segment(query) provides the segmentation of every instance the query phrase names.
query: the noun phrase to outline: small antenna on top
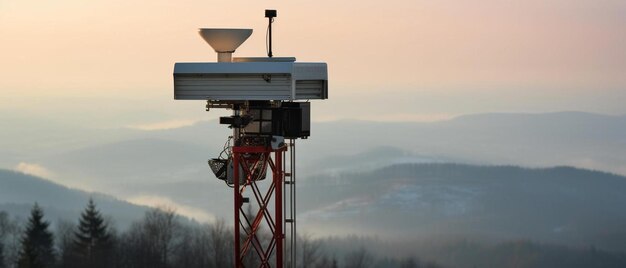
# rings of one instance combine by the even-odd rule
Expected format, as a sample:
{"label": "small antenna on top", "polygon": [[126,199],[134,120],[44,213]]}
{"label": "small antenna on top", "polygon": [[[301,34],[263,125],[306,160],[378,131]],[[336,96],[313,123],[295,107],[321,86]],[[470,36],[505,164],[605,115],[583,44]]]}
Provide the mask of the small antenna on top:
{"label": "small antenna on top", "polygon": [[272,24],[274,20],[275,17],[277,17],[277,11],[275,10],[267,10],[266,8],[265,13],[265,17],[268,18],[269,26],[268,24],[268,29],[269,41],[268,39],[269,44],[268,57],[273,57],[272,48]]}

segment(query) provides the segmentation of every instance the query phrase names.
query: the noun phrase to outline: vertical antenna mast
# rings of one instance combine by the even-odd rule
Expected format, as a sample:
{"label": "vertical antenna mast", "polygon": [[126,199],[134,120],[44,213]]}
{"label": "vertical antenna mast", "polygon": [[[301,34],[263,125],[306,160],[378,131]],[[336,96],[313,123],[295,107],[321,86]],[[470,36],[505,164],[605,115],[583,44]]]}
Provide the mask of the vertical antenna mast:
{"label": "vertical antenna mast", "polygon": [[275,17],[277,17],[277,11],[275,10],[265,10],[265,17],[268,18],[268,32],[269,38],[268,42],[269,44],[268,57],[273,57],[272,48],[272,24],[274,20]]}

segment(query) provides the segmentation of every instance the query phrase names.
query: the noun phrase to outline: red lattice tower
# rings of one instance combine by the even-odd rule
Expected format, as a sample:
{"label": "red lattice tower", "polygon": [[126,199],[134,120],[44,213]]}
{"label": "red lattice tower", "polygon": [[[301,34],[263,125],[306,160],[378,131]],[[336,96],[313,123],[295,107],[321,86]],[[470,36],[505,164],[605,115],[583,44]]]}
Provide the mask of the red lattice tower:
{"label": "red lattice tower", "polygon": [[[241,166],[246,179],[242,185],[239,180],[234,179],[234,186],[235,256],[236,267],[243,267],[245,259],[252,250],[259,258],[261,267],[270,267],[273,256],[277,267],[283,267],[284,238],[283,223],[283,192],[284,176],[283,155],[288,147],[284,147],[274,150],[270,147],[256,146],[234,146],[232,150],[234,167]],[[260,184],[268,184],[261,181],[254,180],[254,171],[260,169],[268,169],[272,172],[271,181],[266,189],[261,189]],[[245,192],[251,192],[254,198],[250,198],[249,202],[255,202],[259,210],[253,215],[246,215],[243,206]],[[259,237],[262,225],[268,226],[271,237],[269,242],[264,243],[263,239]],[[234,177],[239,178],[241,170],[234,168]],[[243,157],[250,154],[254,157]]]}

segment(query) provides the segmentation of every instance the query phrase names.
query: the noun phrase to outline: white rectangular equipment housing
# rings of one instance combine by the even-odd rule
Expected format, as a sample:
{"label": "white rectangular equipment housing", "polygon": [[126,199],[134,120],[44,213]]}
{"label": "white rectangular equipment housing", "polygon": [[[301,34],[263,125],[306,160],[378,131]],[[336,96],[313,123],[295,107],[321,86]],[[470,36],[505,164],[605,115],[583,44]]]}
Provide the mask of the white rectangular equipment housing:
{"label": "white rectangular equipment housing", "polygon": [[191,100],[241,101],[246,100],[295,100],[328,99],[328,79],[326,63],[273,62],[218,62],[216,63],[176,63],[174,69],[174,99]]}

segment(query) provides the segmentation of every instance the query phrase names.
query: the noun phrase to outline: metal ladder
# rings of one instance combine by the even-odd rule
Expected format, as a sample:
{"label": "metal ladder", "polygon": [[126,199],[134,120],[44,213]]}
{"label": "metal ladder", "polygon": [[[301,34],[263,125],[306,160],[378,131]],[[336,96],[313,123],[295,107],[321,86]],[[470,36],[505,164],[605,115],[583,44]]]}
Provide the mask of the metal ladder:
{"label": "metal ladder", "polygon": [[[283,214],[285,218],[283,229],[287,234],[287,227],[289,227],[289,245],[288,249],[289,253],[284,256],[289,256],[289,260],[285,262],[287,267],[296,267],[297,252],[296,241],[297,243],[296,224],[296,190],[295,186],[296,176],[296,162],[295,139],[289,139],[288,145],[289,161],[286,161],[285,155],[283,158],[283,171],[285,169],[283,190],[284,196]],[[286,152],[282,153],[286,155]]]}

